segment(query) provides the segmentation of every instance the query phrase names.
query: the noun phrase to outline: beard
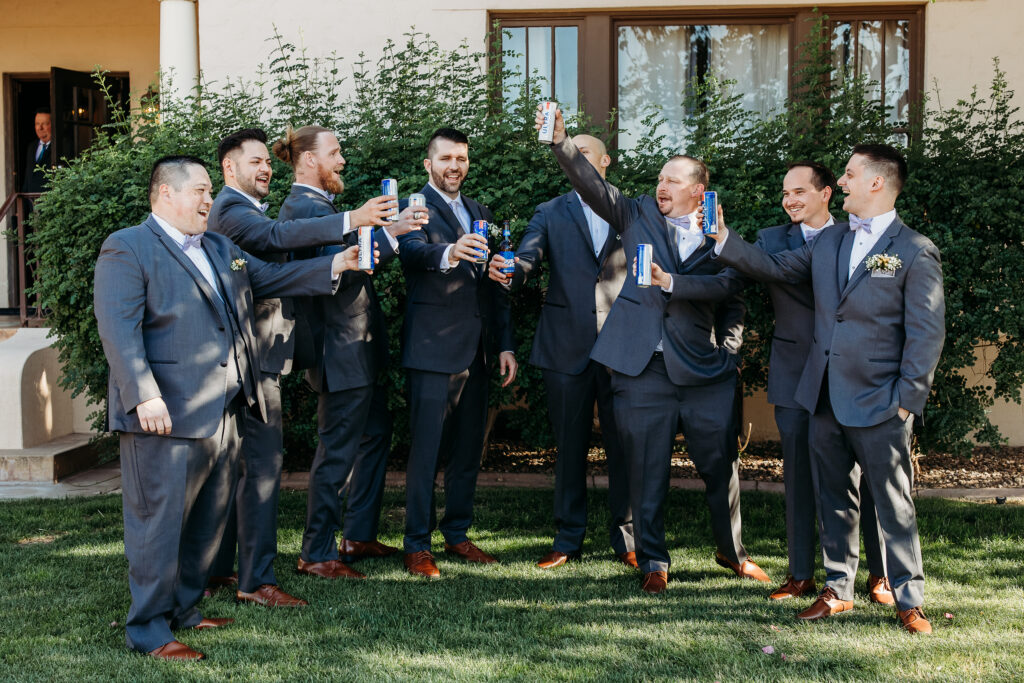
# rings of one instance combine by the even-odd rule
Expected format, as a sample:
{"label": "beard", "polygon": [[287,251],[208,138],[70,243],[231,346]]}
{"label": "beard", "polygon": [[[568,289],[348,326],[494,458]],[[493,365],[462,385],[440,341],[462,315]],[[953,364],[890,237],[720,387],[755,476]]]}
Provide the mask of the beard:
{"label": "beard", "polygon": [[248,178],[238,178],[240,189],[251,196],[261,200],[269,194],[269,186],[265,189],[260,188],[254,177]]}
{"label": "beard", "polygon": [[321,187],[329,193],[337,195],[342,193],[344,189],[344,184],[340,177],[335,171],[324,166],[320,165],[318,169],[318,177]]}
{"label": "beard", "polygon": [[444,173],[439,173],[432,167],[430,171],[431,179],[435,186],[447,193],[452,194],[458,193],[465,179],[465,175],[457,180],[450,180],[446,178]]}

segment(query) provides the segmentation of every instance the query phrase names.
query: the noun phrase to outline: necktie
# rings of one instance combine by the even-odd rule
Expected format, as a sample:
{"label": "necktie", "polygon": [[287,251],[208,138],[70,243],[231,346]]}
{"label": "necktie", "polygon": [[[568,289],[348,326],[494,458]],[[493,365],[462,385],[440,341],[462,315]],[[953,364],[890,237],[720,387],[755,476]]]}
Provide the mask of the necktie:
{"label": "necktie", "polygon": [[452,200],[450,203],[450,207],[462,226],[464,232],[469,233],[471,228],[468,213],[462,202],[457,200]]}
{"label": "necktie", "polygon": [[202,234],[196,234],[194,235],[186,235],[182,248],[182,252],[187,252],[189,248],[201,248],[202,244]]}
{"label": "necktie", "polygon": [[849,217],[850,230],[853,231],[861,230],[870,235],[872,231],[872,218],[863,219],[851,214]]}
{"label": "necktie", "polygon": [[35,161],[38,163],[43,159],[46,153],[49,143],[41,143],[38,148],[36,157]]}

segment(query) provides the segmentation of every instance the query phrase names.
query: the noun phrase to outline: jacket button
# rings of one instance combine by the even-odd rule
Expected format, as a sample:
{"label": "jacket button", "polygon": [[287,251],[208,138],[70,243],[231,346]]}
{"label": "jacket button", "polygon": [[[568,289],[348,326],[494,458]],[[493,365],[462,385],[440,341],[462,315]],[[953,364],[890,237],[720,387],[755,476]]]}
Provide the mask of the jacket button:
{"label": "jacket button", "polygon": [[828,356],[830,352],[828,351],[830,350],[825,350],[825,352],[824,352],[826,356]]}
{"label": "jacket button", "polygon": [[592,313],[596,314],[597,312],[596,308],[594,309],[592,309]]}
{"label": "jacket button", "polygon": [[226,328],[223,326],[218,327],[219,331],[225,331]]}
{"label": "jacket button", "polygon": [[227,367],[227,361],[221,361],[220,364],[221,367]]}

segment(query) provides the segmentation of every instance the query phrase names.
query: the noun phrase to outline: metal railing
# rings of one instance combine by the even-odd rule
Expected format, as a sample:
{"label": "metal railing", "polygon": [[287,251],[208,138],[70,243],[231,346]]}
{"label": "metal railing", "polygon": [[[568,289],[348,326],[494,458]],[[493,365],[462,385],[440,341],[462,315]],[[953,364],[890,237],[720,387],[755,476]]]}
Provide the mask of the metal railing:
{"label": "metal railing", "polygon": [[37,296],[28,294],[27,290],[34,281],[36,262],[31,256],[26,240],[25,218],[31,213],[32,202],[40,197],[42,193],[31,193],[15,192],[9,196],[0,209],[0,226],[10,216],[14,217],[17,234],[17,253],[16,282],[19,304],[20,324],[25,327],[36,327],[45,324],[42,308],[37,305]]}

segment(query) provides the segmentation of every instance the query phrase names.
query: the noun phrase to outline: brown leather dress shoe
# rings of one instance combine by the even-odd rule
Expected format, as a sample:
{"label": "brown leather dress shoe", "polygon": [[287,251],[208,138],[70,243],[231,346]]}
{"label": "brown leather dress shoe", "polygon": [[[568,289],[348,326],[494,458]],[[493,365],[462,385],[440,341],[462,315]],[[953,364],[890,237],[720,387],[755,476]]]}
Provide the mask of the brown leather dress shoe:
{"label": "brown leather dress shoe", "polygon": [[445,544],[444,549],[446,553],[457,555],[465,560],[470,562],[488,564],[497,562],[497,559],[481,550],[470,541],[468,540],[454,545]]}
{"label": "brown leather dress shoe", "polygon": [[809,593],[813,593],[816,589],[816,585],[813,578],[805,580],[796,580],[792,575],[788,575],[785,583],[770,594],[769,599],[774,600],[782,600],[799,597]]}
{"label": "brown leather dress shoe", "polygon": [[915,633],[928,634],[932,633],[932,628],[930,623],[925,616],[921,607],[920,606],[897,612],[904,628],[911,633]]}
{"label": "brown leather dress shoe", "polygon": [[344,578],[353,578],[364,579],[365,575],[349,567],[339,560],[332,560],[321,562],[306,562],[300,558],[297,567],[297,573],[329,579]]}
{"label": "brown leather dress shoe", "polygon": [[770,580],[767,574],[757,565],[752,561],[748,559],[744,560],[742,564],[738,565],[724,557],[720,552],[716,551],[714,558],[717,564],[723,567],[732,570],[739,578],[747,578],[762,582],[769,582]]}
{"label": "brown leather dress shoe", "polygon": [[429,550],[425,550],[404,554],[404,563],[409,573],[418,576],[429,578],[437,578],[441,576],[432,554]]}
{"label": "brown leather dress shoe", "polygon": [[555,568],[564,565],[570,560],[579,559],[579,552],[570,554],[557,551],[551,551],[536,563],[537,567],[545,570]]}
{"label": "brown leather dress shoe", "polygon": [[630,551],[622,553],[616,555],[616,559],[623,564],[634,569],[639,569],[638,563],[636,557],[636,553],[633,551]]}
{"label": "brown leather dress shoe", "polygon": [[806,621],[815,621],[826,618],[844,611],[848,611],[853,609],[853,601],[840,600],[833,588],[827,586],[819,595],[815,602],[808,608],[798,614],[796,618]]}
{"label": "brown leather dress shoe", "polygon": [[256,591],[249,593],[240,590],[236,592],[236,601],[240,603],[246,602],[260,605],[266,607],[300,607],[308,605],[308,602],[290,595],[273,584],[264,584],[258,587]]}
{"label": "brown leather dress shoe", "polygon": [[889,583],[887,577],[879,577],[869,573],[867,585],[867,590],[870,600],[875,603],[885,605],[892,605],[896,603]]}
{"label": "brown leather dress shoe", "polygon": [[191,628],[195,630],[201,630],[222,627],[235,622],[233,618],[202,618],[200,622]]}
{"label": "brown leather dress shoe", "polygon": [[166,660],[186,661],[193,660],[201,660],[205,658],[204,654],[193,649],[178,641],[174,640],[146,654],[157,659]]}
{"label": "brown leather dress shoe", "polygon": [[391,556],[399,552],[399,548],[386,545],[376,540],[366,542],[343,539],[339,549],[339,559],[344,562],[349,563],[362,559],[369,558],[379,558]]}
{"label": "brown leather dress shoe", "polygon": [[207,586],[211,592],[215,591],[221,588],[238,586],[238,576],[236,572],[228,576],[212,576],[208,579]]}
{"label": "brown leather dress shoe", "polygon": [[645,574],[641,583],[641,589],[645,592],[652,595],[663,593],[667,589],[668,575],[666,571],[653,571]]}

